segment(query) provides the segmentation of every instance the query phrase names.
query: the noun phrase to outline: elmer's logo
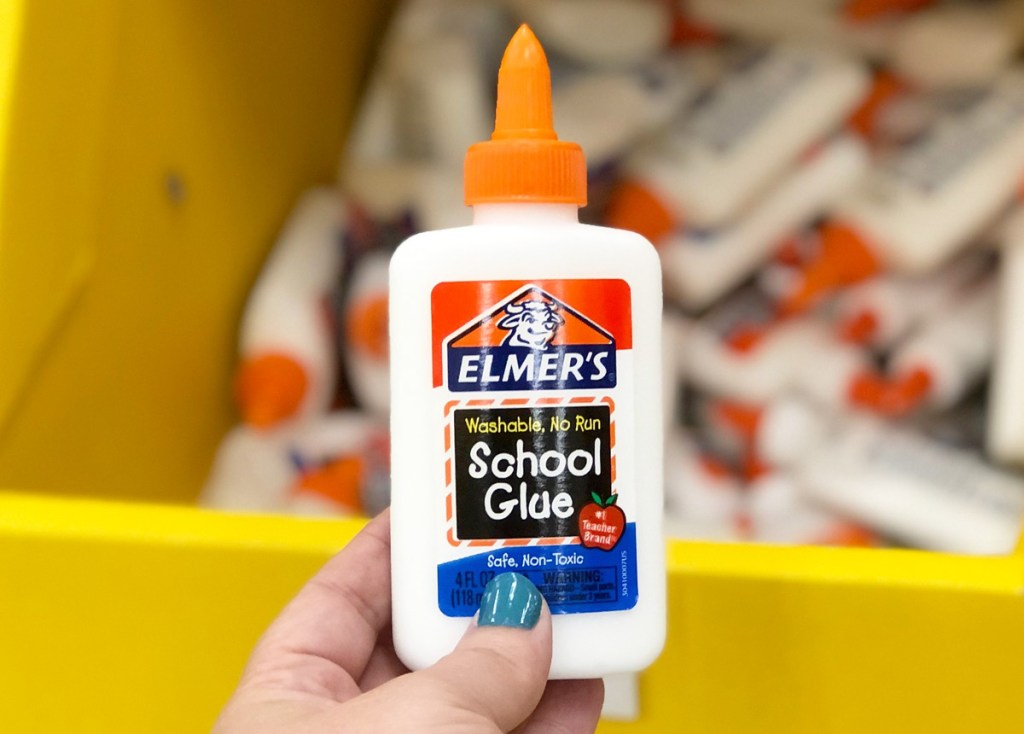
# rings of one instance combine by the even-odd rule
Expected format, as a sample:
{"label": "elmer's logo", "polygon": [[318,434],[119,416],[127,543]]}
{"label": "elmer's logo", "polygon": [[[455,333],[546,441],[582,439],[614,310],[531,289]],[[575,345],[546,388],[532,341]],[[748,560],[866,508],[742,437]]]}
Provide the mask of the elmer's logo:
{"label": "elmer's logo", "polygon": [[534,285],[529,285],[517,291],[480,316],[476,321],[445,339],[446,374],[449,391],[578,389],[612,388],[616,383],[616,343],[613,335],[575,309]]}

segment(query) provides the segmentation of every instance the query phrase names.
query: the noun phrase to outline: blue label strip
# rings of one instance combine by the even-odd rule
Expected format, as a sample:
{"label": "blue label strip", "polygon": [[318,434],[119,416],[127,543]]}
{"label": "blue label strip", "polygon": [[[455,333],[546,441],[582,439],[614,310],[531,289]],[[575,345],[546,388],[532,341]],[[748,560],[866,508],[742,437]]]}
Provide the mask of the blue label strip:
{"label": "blue label strip", "polygon": [[512,570],[529,578],[543,594],[553,614],[565,614],[627,610],[635,606],[638,596],[635,523],[627,523],[624,533],[614,547],[608,551],[576,545],[499,547],[438,566],[438,603],[442,612],[449,617],[472,617],[478,610],[483,589],[495,575]]}

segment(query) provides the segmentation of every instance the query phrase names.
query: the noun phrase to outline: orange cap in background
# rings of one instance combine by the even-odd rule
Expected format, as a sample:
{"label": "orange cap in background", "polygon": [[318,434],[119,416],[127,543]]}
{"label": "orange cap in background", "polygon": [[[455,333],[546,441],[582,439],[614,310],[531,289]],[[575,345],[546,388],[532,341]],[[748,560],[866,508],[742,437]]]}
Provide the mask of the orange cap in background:
{"label": "orange cap in background", "polygon": [[647,187],[636,181],[627,180],[618,184],[612,192],[605,215],[604,223],[608,226],[635,232],[643,236],[657,246],[662,239],[676,229],[679,225],[661,199]]}
{"label": "orange cap in background", "polygon": [[363,471],[363,461],[357,456],[344,456],[319,467],[305,472],[299,479],[293,490],[295,494],[309,493],[324,498],[355,512],[362,511],[361,486]]}
{"label": "orange cap in background", "polygon": [[865,371],[855,376],[848,387],[847,398],[849,405],[870,410],[876,410],[887,388],[887,383],[882,376],[872,371]]}
{"label": "orange cap in background", "polygon": [[875,20],[890,14],[898,14],[916,11],[934,4],[935,0],[849,0],[843,8],[843,15],[846,20],[855,23],[865,22]]}
{"label": "orange cap in background", "polygon": [[289,418],[297,412],[306,394],[309,381],[305,368],[297,361],[284,353],[266,353],[243,361],[235,380],[235,396],[244,422],[253,428],[267,429]]}
{"label": "orange cap in background", "polygon": [[910,87],[907,83],[889,71],[881,70],[874,75],[872,86],[867,94],[853,113],[848,117],[848,125],[857,134],[867,139],[872,138],[875,134],[879,116],[883,108],[893,100],[909,92]]}
{"label": "orange cap in background", "polygon": [[879,320],[877,314],[870,310],[865,309],[858,312],[840,324],[838,329],[840,338],[844,341],[860,345],[867,345],[874,339],[878,332],[879,326]]}
{"label": "orange cap in background", "polygon": [[809,541],[809,545],[820,546],[858,548],[868,548],[877,544],[877,538],[870,529],[850,521],[842,521],[833,526],[823,533]]}
{"label": "orange cap in background", "polygon": [[751,445],[755,442],[760,425],[764,410],[762,406],[749,404],[730,400],[716,400],[711,407],[713,417],[725,426],[745,443]]}
{"label": "orange cap in background", "polygon": [[578,144],[558,140],[553,125],[550,73],[544,50],[528,25],[522,24],[506,48],[498,75],[495,127],[490,140],[473,144],[467,152],[464,169],[465,203],[469,205],[506,202],[565,203],[583,206],[587,203],[587,175],[584,153]]}
{"label": "orange cap in background", "polygon": [[349,347],[356,349],[366,356],[372,357],[383,362],[387,359],[389,350],[388,331],[388,293],[376,293],[352,303],[346,316],[345,324]]}
{"label": "orange cap in background", "polygon": [[718,29],[699,20],[686,13],[685,3],[675,0],[662,0],[668,6],[671,17],[671,32],[669,42],[670,47],[708,45],[719,43],[723,39],[723,35]]}
{"label": "orange cap in background", "polygon": [[910,370],[890,381],[880,398],[878,408],[879,412],[888,417],[902,417],[912,412],[921,406],[934,387],[934,381],[930,372],[921,366]]}
{"label": "orange cap in background", "polygon": [[797,289],[782,301],[779,309],[785,314],[793,314],[807,309],[819,299],[833,291],[867,279],[880,271],[881,264],[873,249],[862,235],[853,227],[837,222],[830,222],[821,227],[821,251],[818,257],[803,268]]}

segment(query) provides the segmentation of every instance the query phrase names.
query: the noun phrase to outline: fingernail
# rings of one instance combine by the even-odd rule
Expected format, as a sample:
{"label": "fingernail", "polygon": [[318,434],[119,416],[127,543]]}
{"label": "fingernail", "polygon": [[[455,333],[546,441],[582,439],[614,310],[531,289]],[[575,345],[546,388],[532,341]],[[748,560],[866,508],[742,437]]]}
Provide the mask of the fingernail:
{"label": "fingernail", "polygon": [[501,626],[525,629],[532,629],[538,622],[542,607],[542,597],[535,585],[525,577],[516,573],[503,573],[493,578],[487,585],[483,593],[478,621],[478,626]]}

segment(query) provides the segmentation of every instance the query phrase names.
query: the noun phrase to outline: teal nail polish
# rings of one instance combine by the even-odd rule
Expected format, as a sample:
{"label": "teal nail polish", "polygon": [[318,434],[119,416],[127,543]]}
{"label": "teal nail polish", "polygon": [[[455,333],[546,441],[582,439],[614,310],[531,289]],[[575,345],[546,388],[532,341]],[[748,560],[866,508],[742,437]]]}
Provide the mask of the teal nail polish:
{"label": "teal nail polish", "polygon": [[542,597],[536,586],[525,577],[516,573],[503,573],[492,579],[487,585],[482,596],[478,622],[478,626],[501,626],[525,629],[532,629],[538,622],[542,606]]}

